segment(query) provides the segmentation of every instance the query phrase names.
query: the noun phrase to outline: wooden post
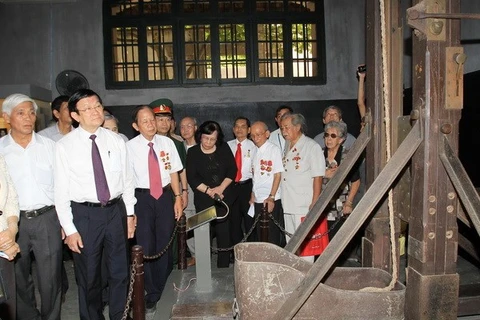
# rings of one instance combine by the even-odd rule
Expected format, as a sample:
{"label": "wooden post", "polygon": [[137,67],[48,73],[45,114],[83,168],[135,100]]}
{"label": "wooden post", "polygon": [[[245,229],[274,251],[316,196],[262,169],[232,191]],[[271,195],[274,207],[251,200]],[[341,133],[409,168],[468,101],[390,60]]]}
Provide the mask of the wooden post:
{"label": "wooden post", "polygon": [[[457,319],[459,280],[457,272],[457,219],[458,201],[457,194],[439,157],[439,152],[447,138],[454,152],[458,152],[459,123],[461,116],[461,105],[454,103],[462,97],[452,97],[450,92],[455,93],[463,83],[463,75],[462,66],[456,62],[455,57],[461,52],[460,41],[460,19],[426,19],[420,23],[413,21],[409,24],[415,29],[412,33],[413,92],[412,103],[414,111],[419,115],[419,120],[422,124],[426,141],[420,147],[412,159],[411,213],[409,219],[408,257],[406,302],[405,319]],[[460,12],[460,0],[414,0],[410,12],[425,10],[426,13],[454,14]]]}
{"label": "wooden post", "polygon": [[135,275],[133,289],[133,320],[145,320],[145,312],[144,289],[144,276],[143,253],[143,249],[140,245],[135,245],[132,249],[131,257],[132,259],[132,263],[135,267]]}
{"label": "wooden post", "polygon": [[261,211],[260,222],[260,227],[259,225],[260,231],[260,241],[263,242],[268,242],[269,238],[269,223],[268,210],[266,206],[263,206]]}
{"label": "wooden post", "polygon": [[177,234],[178,248],[178,268],[179,270],[183,270],[187,268],[186,249],[186,218],[185,214],[183,214],[178,222]]}

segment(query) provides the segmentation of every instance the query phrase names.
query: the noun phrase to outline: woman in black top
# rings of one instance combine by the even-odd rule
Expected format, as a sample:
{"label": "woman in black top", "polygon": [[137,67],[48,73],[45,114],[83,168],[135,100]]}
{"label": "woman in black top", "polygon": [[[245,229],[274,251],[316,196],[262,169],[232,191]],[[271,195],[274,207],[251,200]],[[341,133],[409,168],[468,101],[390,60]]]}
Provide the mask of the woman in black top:
{"label": "woman in black top", "polygon": [[[197,213],[211,206],[216,206],[217,217],[221,217],[226,214],[226,210],[222,204],[214,200],[215,194],[218,194],[227,205],[231,206],[235,200],[236,196],[235,187],[233,183],[237,169],[233,155],[227,144],[223,141],[224,137],[221,127],[216,121],[205,121],[198,129],[195,134],[197,144],[188,150],[186,167],[187,171],[187,179],[189,184],[194,192],[194,202]],[[229,248],[231,244],[229,233],[229,218],[212,221],[212,226],[216,235],[218,248]],[[230,251],[218,251],[217,268],[225,268],[229,266],[230,258]]]}

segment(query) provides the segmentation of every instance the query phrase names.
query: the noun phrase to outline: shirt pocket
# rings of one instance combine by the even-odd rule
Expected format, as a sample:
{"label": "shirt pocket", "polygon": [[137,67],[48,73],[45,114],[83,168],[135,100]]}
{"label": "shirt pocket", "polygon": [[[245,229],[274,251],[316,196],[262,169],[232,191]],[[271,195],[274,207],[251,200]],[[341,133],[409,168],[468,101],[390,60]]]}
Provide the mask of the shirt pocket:
{"label": "shirt pocket", "polygon": [[120,172],[122,169],[122,158],[120,152],[110,151],[108,151],[109,168],[110,172]]}
{"label": "shirt pocket", "polygon": [[37,164],[35,168],[36,168],[35,173],[36,179],[39,184],[43,185],[48,188],[52,188],[53,189],[54,180],[53,171],[53,167],[50,165],[41,164]]}

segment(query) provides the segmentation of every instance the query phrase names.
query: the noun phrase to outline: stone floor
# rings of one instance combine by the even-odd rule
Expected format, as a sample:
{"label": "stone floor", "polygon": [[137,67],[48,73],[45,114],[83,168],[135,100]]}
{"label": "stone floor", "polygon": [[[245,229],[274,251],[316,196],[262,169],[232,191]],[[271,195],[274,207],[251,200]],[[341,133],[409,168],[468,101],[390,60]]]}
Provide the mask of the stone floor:
{"label": "stone floor", "polygon": [[[147,319],[161,320],[178,319],[212,320],[227,319],[233,319],[233,313],[230,309],[233,303],[234,295],[234,289],[233,266],[225,269],[217,269],[215,266],[215,259],[212,259],[212,285],[213,289],[211,293],[197,292],[196,287],[196,278],[195,267],[190,267],[185,270],[174,270],[169,278],[165,291],[161,299],[157,305],[156,313],[147,315]],[[73,261],[65,261],[66,268],[70,283],[70,288],[67,293],[66,300],[62,307],[62,320],[75,320],[79,319],[78,308],[78,300],[76,287],[74,278]],[[458,265],[458,269],[461,284],[480,283],[480,268],[459,256]],[[216,313],[224,316],[209,316],[207,311],[203,310],[207,303],[209,308],[214,307],[217,309]],[[400,268],[400,281],[404,281],[405,278],[404,273],[405,261],[403,258]],[[458,319],[467,320],[480,319],[480,315],[474,316],[462,317]],[[354,261],[346,261],[344,266],[358,266],[359,264]],[[176,308],[176,314],[181,315],[178,317],[172,317],[172,310]],[[181,308],[188,304],[191,308]],[[108,310],[105,311],[106,318],[108,319]],[[192,308],[196,310],[194,314],[191,313]]]}

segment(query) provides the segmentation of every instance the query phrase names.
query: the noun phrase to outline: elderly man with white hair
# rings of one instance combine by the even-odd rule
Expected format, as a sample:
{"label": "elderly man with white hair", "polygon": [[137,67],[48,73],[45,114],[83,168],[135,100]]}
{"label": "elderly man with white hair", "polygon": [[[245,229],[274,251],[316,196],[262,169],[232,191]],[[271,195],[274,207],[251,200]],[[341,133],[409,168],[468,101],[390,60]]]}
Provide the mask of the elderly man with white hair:
{"label": "elderly man with white hair", "polygon": [[[11,126],[10,133],[0,139],[0,152],[5,158],[8,170],[18,194],[20,213],[19,229],[17,242],[20,248],[20,252],[15,262],[15,270],[17,301],[17,319],[60,319],[62,247],[61,229],[54,205],[54,179],[53,170],[55,141],[35,133],[36,112],[38,107],[34,100],[23,94],[18,94],[9,95],[4,101],[2,107],[4,120]],[[40,310],[37,309],[35,299],[35,288],[32,274],[32,252],[37,265],[36,272],[37,283],[41,301]]]}

